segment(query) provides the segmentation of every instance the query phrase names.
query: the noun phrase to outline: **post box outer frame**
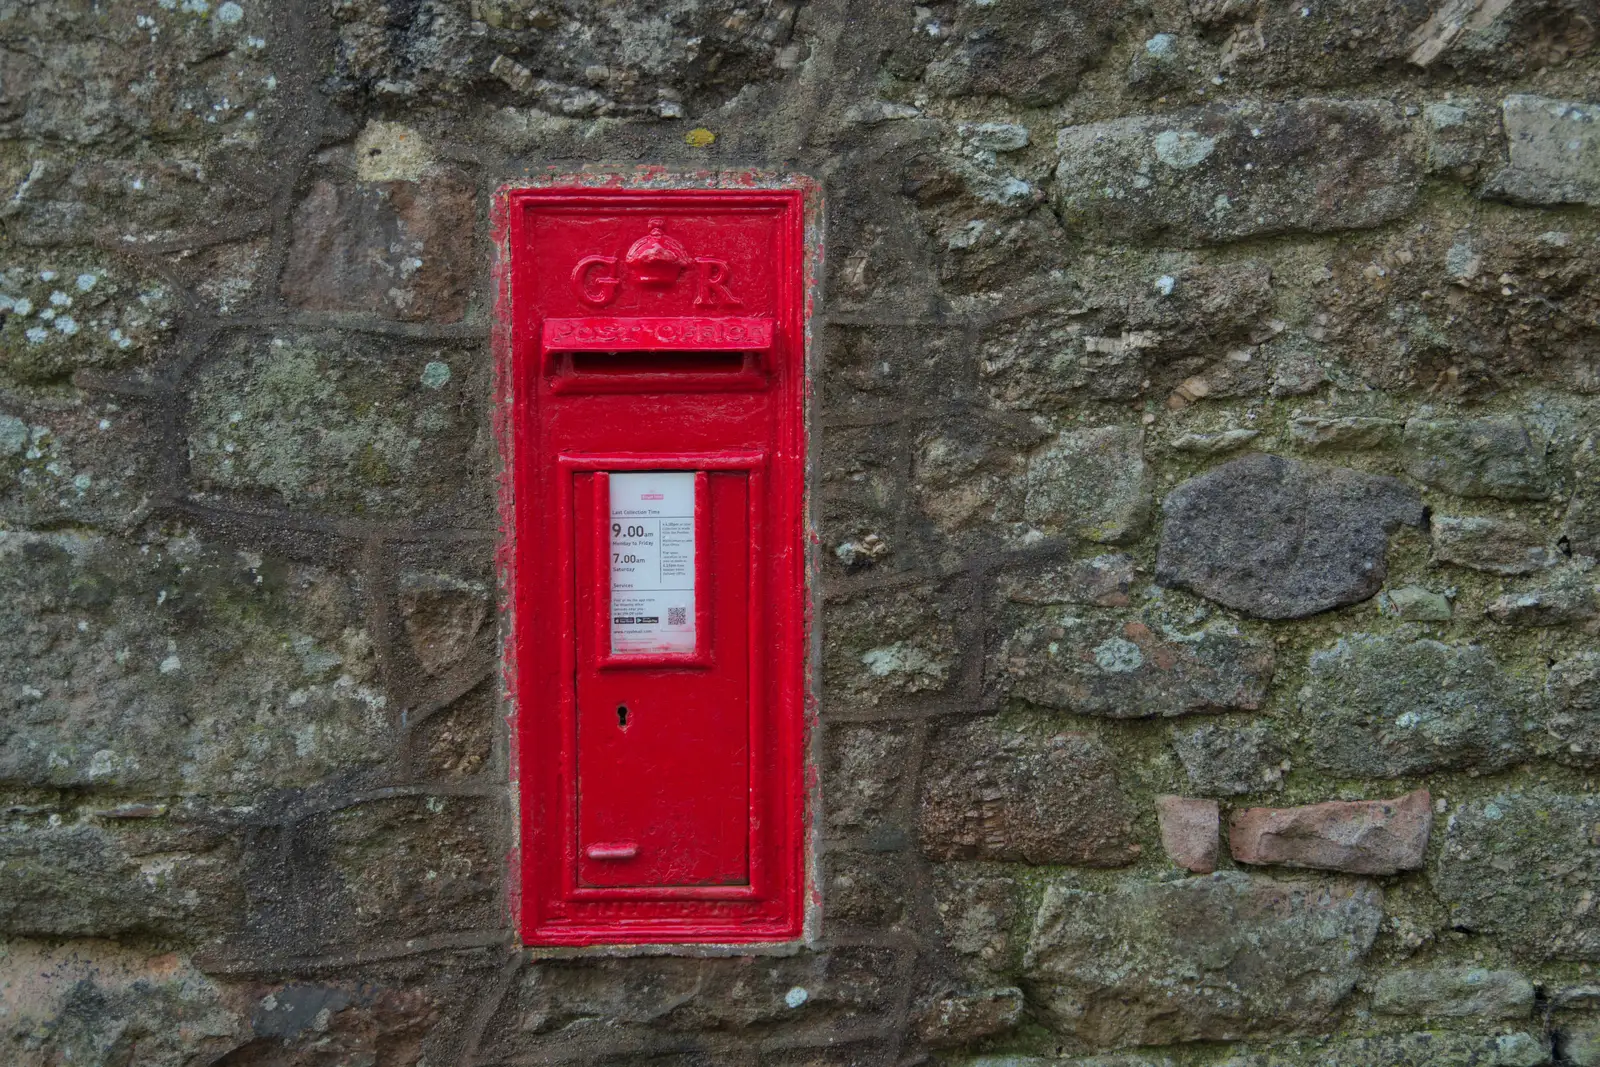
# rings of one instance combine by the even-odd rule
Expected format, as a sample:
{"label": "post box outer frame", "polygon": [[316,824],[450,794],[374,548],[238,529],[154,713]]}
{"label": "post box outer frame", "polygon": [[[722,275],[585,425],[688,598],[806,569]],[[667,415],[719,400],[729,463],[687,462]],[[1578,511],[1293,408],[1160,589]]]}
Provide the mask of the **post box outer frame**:
{"label": "post box outer frame", "polygon": [[[501,184],[491,201],[494,313],[492,332],[494,379],[493,428],[500,454],[496,567],[500,605],[501,707],[508,729],[507,760],[510,843],[507,858],[506,907],[524,953],[540,956],[671,954],[678,955],[785,954],[818,941],[821,909],[817,878],[819,790],[817,750],[820,670],[820,623],[819,545],[813,501],[816,461],[811,451],[816,404],[816,313],[821,297],[824,219],[822,185],[807,175],[757,170],[723,171],[679,171],[657,166],[563,170],[552,168]],[[518,426],[525,425],[531,382],[518,382],[515,348],[515,310],[512,303],[511,217],[521,192],[587,192],[635,191],[684,196],[710,192],[787,193],[797,198],[802,214],[800,376],[802,470],[802,632],[803,664],[799,730],[801,807],[796,830],[802,854],[800,883],[792,888],[801,902],[801,927],[796,936],[779,940],[720,942],[713,937],[629,943],[575,941],[569,944],[530,943],[523,902],[520,720],[533,710],[524,708],[518,689],[519,642],[527,637],[516,621],[528,611],[526,587],[519,580],[516,544],[518,493]]]}

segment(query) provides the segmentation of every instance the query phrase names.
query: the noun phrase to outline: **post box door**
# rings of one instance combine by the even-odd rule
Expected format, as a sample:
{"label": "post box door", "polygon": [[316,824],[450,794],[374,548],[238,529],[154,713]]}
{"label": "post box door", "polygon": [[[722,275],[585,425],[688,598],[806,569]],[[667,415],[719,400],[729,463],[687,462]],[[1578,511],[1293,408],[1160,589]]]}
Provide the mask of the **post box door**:
{"label": "post box door", "polygon": [[[750,719],[748,522],[747,475],[741,471],[706,473],[702,472],[579,474],[577,560],[579,618],[601,624],[580,625],[577,686],[577,856],[580,886],[748,886],[750,881]],[[641,532],[648,523],[656,551],[628,550],[645,537],[607,536],[615,526],[632,529],[630,517],[607,505],[619,495],[617,483],[630,478],[652,497],[651,488],[674,477],[693,487],[694,507],[704,513],[705,543],[693,545],[693,556],[716,565],[684,568],[695,597],[709,600],[699,619],[685,666],[661,666],[647,646],[635,655],[648,665],[632,665],[627,651],[617,652],[618,638],[656,624],[656,617],[641,624],[617,611],[659,611],[655,606],[632,608],[625,592],[613,591],[612,572],[636,555],[653,570],[660,570],[660,527],[674,519],[692,530],[694,515],[638,519]]]}

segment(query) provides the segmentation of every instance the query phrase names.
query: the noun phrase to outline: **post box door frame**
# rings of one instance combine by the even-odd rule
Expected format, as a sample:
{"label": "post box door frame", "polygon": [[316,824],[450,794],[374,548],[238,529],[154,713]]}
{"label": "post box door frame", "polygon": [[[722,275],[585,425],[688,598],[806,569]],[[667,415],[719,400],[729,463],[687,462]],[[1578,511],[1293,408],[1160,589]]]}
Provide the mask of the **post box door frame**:
{"label": "post box door frame", "polygon": [[[502,585],[504,693],[511,734],[509,765],[517,838],[509,857],[509,902],[525,943],[557,952],[583,948],[689,952],[735,945],[742,951],[778,950],[816,936],[818,902],[815,891],[815,760],[812,753],[816,682],[815,535],[808,489],[811,473],[806,451],[813,379],[810,322],[821,255],[821,198],[818,184],[800,176],[738,175],[731,190],[728,176],[684,175],[681,185],[663,189],[663,172],[644,168],[635,176],[552,175],[540,183],[502,187],[494,202],[497,302],[495,326],[497,423],[502,459],[501,500],[502,532],[497,562]],[[550,754],[530,749],[532,718],[549,711],[535,706],[517,668],[527,660],[528,630],[517,623],[549,608],[519,576],[517,541],[519,502],[532,499],[537,375],[548,371],[543,342],[513,305],[514,271],[526,268],[512,258],[512,243],[520,237],[519,209],[525,202],[556,196],[608,198],[621,191],[674,203],[714,202],[720,209],[780,205],[785,214],[785,240],[799,268],[778,281],[784,288],[789,400],[798,412],[791,428],[782,428],[773,445],[791,458],[792,479],[773,477],[769,455],[686,453],[670,469],[747,470],[750,509],[754,513],[761,483],[766,491],[798,493],[790,513],[798,524],[790,570],[797,585],[799,609],[792,634],[798,645],[795,684],[784,714],[762,725],[760,703],[752,706],[752,727],[777,734],[778,774],[764,788],[784,796],[785,852],[775,859],[784,866],[782,918],[739,922],[717,917],[715,910],[677,920],[652,919],[630,937],[625,912],[600,924],[564,923],[557,930],[542,922],[528,858],[522,854],[528,827],[529,773]],[[563,480],[570,483],[573,470],[661,469],[662,454],[649,455],[650,468],[633,467],[627,455],[563,454]],[[683,887],[683,895],[725,908],[759,887],[761,862],[751,841],[751,887]],[[609,908],[627,908],[628,890],[599,890]],[[681,892],[664,886],[650,892],[664,904]],[[559,598],[568,617],[578,624],[570,591]],[[751,600],[751,624],[755,626],[768,606]],[[751,679],[769,668],[752,655]],[[565,762],[561,773],[569,784],[575,768]],[[751,822],[763,816],[752,795]],[[751,628],[752,650],[759,647],[758,632]]]}

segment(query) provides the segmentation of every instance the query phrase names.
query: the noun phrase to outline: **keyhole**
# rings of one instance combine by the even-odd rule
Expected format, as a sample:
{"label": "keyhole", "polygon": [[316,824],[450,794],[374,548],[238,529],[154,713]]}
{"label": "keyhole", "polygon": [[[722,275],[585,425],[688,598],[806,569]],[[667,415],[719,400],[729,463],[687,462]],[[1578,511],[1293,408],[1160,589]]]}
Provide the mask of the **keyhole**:
{"label": "keyhole", "polygon": [[617,715],[620,729],[627,729],[628,725],[629,708],[625,705],[619,705],[617,708]]}

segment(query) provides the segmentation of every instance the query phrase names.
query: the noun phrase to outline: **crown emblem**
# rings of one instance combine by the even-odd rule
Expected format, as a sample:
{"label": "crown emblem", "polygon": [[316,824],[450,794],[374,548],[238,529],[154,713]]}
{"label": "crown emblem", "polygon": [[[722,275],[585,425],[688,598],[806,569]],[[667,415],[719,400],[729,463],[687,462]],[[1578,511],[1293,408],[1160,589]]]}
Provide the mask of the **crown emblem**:
{"label": "crown emblem", "polygon": [[652,217],[649,221],[650,232],[636,241],[629,249],[625,257],[626,266],[640,284],[648,288],[669,288],[676,283],[682,271],[694,262],[683,244],[664,233],[665,219]]}

